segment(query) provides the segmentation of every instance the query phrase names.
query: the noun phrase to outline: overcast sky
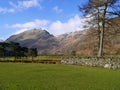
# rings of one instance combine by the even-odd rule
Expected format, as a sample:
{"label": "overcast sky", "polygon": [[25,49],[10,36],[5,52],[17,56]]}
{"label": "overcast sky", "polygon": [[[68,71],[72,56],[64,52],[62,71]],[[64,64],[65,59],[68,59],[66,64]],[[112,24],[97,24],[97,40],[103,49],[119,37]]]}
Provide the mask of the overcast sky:
{"label": "overcast sky", "polygon": [[83,18],[80,17],[80,13],[78,9],[78,5],[82,4],[86,0],[0,0],[0,38],[4,39],[4,40],[10,36],[14,34],[16,34],[32,28],[40,28],[45,29],[52,34],[55,35],[63,34],[63,33],[76,31],[77,30],[81,30],[84,22]]}

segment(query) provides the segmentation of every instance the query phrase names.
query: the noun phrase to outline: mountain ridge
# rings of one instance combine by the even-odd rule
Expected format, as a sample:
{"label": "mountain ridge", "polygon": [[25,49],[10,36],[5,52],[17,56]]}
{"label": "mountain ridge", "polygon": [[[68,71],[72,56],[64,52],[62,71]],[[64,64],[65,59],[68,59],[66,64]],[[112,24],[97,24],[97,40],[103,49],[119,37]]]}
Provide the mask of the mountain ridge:
{"label": "mountain ridge", "polygon": [[[6,42],[12,42],[10,41],[19,42],[21,46],[26,46],[30,48],[37,48],[40,55],[41,54],[71,54],[71,52],[75,51],[77,54],[82,55],[96,55],[98,50],[98,36],[96,36],[95,32],[94,34],[95,30],[94,29],[88,30],[78,31],[66,33],[61,35],[55,36],[49,33],[48,31],[40,29],[33,29],[26,31],[16,35],[13,35],[6,40]],[[105,47],[104,51],[106,51],[103,53],[115,54],[119,48],[120,46],[120,36],[116,36],[114,35],[113,37],[109,38],[109,42],[107,40],[107,43],[105,43]],[[114,44],[111,43],[115,42],[114,43]],[[107,44],[109,43],[109,45]]]}
{"label": "mountain ridge", "polygon": [[29,48],[37,48],[39,52],[41,52],[42,53],[46,51],[47,53],[50,49],[55,48],[53,47],[57,45],[57,41],[55,37],[51,34],[45,30],[37,29],[32,29],[27,31],[26,31],[16,35],[13,35],[6,40],[6,42],[11,42],[11,41],[15,42],[19,42],[21,46],[27,46]]}
{"label": "mountain ridge", "polygon": [[26,31],[16,35],[14,35],[10,37],[5,41],[8,42],[12,41],[16,42],[19,42],[21,46],[26,46],[30,48],[35,47],[33,48],[37,48],[40,54],[42,53],[46,54],[44,53],[55,54],[69,54],[73,51],[76,51],[76,53],[80,54],[82,53],[79,53],[81,49],[81,45],[83,45],[82,47],[87,43],[83,43],[88,31],[87,30],[79,31],[71,32],[56,36],[55,36],[51,34],[45,30],[37,29],[32,29],[27,31]]}

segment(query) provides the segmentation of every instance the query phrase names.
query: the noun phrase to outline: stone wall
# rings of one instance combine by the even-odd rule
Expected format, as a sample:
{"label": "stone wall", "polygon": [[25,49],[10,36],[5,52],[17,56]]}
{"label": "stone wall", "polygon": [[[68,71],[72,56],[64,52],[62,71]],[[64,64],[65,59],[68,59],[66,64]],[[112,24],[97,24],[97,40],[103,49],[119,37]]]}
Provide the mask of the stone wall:
{"label": "stone wall", "polygon": [[90,66],[100,67],[109,68],[116,69],[120,69],[120,58],[81,58],[76,57],[72,58],[63,58],[61,61],[62,64],[76,64]]}

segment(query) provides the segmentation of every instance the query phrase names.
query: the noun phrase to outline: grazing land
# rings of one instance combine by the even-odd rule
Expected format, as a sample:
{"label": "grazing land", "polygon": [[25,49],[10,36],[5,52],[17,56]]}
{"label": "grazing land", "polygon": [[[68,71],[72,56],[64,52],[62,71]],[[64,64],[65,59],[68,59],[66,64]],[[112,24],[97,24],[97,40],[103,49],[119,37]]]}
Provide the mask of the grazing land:
{"label": "grazing land", "polygon": [[120,71],[118,70],[113,70],[100,68],[92,67],[88,67],[76,65],[72,65],[52,64],[46,64],[24,63],[0,63],[0,90],[120,90]]}

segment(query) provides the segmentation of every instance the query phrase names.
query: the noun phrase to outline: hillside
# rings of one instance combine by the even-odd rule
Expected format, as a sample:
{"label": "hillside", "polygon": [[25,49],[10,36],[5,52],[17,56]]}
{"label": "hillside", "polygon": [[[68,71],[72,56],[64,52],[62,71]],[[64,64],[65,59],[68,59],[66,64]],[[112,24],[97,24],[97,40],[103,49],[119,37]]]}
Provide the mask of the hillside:
{"label": "hillside", "polygon": [[72,32],[61,35],[60,35],[57,37],[59,41],[59,47],[57,47],[57,52],[61,52],[65,54],[69,54],[73,51],[78,51],[76,52],[80,51],[78,49],[80,45],[82,45],[84,39],[84,35],[85,36],[87,32],[85,31],[75,31],[77,32]]}
{"label": "hillside", "polygon": [[32,29],[27,31],[26,31],[22,33],[15,35],[12,36],[7,39],[6,42],[11,42],[11,41],[15,42],[19,42],[21,46],[26,46],[30,48],[37,48],[39,52],[43,53],[50,52],[51,52],[51,50],[55,48],[58,44],[58,42],[56,38],[48,32],[45,30],[36,29]]}
{"label": "hillside", "polygon": [[13,35],[6,40],[6,42],[11,42],[11,41],[15,42],[19,42],[21,46],[26,46],[30,48],[33,47],[38,49],[39,53],[41,53],[48,54],[46,53],[55,54],[69,54],[73,51],[78,51],[79,46],[83,44],[84,36],[85,38],[86,31],[80,31],[72,32],[60,35],[55,37],[45,30],[36,29],[32,29],[16,35]]}

